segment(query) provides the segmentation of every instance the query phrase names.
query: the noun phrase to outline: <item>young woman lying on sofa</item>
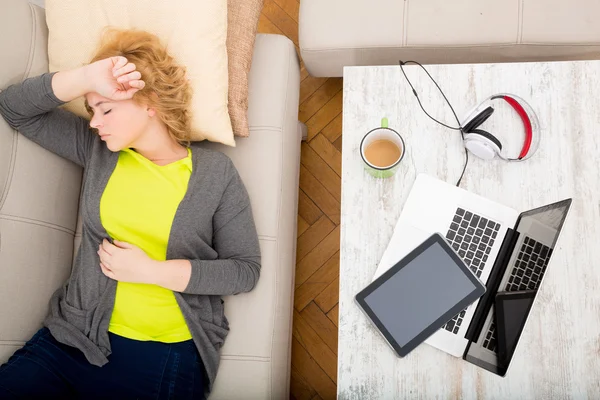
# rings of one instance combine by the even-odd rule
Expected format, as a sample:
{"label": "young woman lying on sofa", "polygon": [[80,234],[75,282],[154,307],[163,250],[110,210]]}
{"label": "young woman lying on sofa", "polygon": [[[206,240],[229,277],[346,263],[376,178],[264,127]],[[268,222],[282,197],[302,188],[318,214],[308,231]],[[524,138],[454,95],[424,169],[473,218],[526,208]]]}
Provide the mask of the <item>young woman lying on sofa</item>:
{"label": "young woman lying on sofa", "polygon": [[[219,364],[219,351],[229,330],[221,296],[253,290],[261,274],[259,242],[246,189],[230,159],[218,152],[210,151],[190,143],[190,90],[184,68],[178,65],[156,37],[146,32],[109,30],[91,62],[81,68],[33,77],[0,92],[0,113],[9,125],[39,145],[85,168],[80,207],[84,233],[69,280],[50,298],[50,309],[41,329],[0,368],[0,398],[202,398],[210,392]],[[58,106],[84,95],[90,122]]]}

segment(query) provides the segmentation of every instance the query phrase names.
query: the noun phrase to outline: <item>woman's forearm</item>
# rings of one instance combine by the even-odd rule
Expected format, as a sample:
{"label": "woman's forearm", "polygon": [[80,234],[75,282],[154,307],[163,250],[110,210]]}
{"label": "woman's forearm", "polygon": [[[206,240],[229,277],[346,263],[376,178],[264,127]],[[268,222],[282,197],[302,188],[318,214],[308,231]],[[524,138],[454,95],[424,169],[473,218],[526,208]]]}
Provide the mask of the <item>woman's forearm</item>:
{"label": "woman's forearm", "polygon": [[[11,85],[0,93],[0,114],[12,128],[46,149],[79,165],[84,166],[91,150],[95,135],[90,134],[88,121],[58,107],[64,103],[53,94],[53,78],[62,73],[46,73],[39,76],[29,78],[20,83]],[[59,89],[65,86],[63,78],[59,78],[58,83]],[[62,77],[72,76],[67,74]],[[72,78],[67,80],[76,81]]]}
{"label": "woman's forearm", "polygon": [[53,75],[52,80],[52,89],[56,97],[61,101],[68,102],[84,95],[92,91],[91,81],[86,74],[86,66],[70,70],[60,71]]}
{"label": "woman's forearm", "polygon": [[156,279],[155,284],[162,287],[178,292],[183,292],[186,288],[189,282],[191,274],[191,264],[189,260],[177,259],[178,260],[156,261]]}

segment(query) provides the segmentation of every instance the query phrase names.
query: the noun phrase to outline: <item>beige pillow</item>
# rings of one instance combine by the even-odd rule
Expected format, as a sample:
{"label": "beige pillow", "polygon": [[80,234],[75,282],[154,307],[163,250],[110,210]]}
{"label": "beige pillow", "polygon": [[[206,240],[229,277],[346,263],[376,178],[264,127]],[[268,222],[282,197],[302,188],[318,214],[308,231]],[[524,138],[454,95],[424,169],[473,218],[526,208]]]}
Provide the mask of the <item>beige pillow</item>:
{"label": "beige pillow", "polygon": [[[99,42],[102,29],[107,26],[142,29],[155,34],[168,46],[169,53],[186,68],[193,92],[192,105],[192,140],[199,141],[206,139],[235,147],[234,137],[228,110],[228,72],[226,40],[227,36],[227,0],[211,0],[207,1],[187,0],[170,1],[160,0],[46,0],[46,17],[49,30],[48,50],[50,71],[67,69],[83,65],[90,60]],[[83,104],[83,98],[67,104],[66,108],[82,116],[89,118]]]}
{"label": "beige pillow", "polygon": [[227,46],[229,70],[229,111],[235,136],[249,137],[249,130],[247,113],[248,109],[248,81],[258,24],[263,5],[263,0],[228,0],[228,15]]}

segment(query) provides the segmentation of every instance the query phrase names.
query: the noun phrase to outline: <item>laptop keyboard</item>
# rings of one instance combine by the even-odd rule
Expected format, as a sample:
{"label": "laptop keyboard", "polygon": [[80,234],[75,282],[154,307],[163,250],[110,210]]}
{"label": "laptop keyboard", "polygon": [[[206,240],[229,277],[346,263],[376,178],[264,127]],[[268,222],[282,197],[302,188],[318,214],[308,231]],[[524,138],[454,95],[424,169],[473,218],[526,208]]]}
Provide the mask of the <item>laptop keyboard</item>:
{"label": "laptop keyboard", "polygon": [[[500,224],[469,211],[462,208],[457,208],[455,215],[446,236],[447,240],[477,277],[480,277],[499,230]],[[466,312],[465,309],[442,327],[455,334],[458,332]]]}
{"label": "laptop keyboard", "polygon": [[517,258],[516,264],[506,285],[505,291],[537,290],[540,282],[544,274],[550,257],[552,253],[552,249],[526,236],[520,252]]}
{"label": "laptop keyboard", "polygon": [[[544,274],[549,260],[552,253],[552,249],[526,236],[525,238],[515,264],[508,281],[504,289],[498,291],[512,291],[537,290]],[[493,352],[497,352],[497,342],[495,321],[495,317],[486,335],[483,346]]]}

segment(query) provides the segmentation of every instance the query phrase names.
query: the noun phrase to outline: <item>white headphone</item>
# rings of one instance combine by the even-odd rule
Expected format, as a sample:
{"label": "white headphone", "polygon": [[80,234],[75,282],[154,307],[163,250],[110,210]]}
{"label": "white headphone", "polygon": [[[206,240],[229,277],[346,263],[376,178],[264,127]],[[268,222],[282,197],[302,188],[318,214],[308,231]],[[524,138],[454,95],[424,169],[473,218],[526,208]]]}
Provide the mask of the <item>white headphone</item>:
{"label": "white headphone", "polygon": [[[466,149],[476,156],[486,160],[491,160],[497,157],[506,161],[522,161],[529,158],[536,152],[539,145],[539,124],[537,116],[529,104],[516,95],[502,93],[491,96],[472,110],[461,124]],[[499,139],[490,133],[478,128],[481,125],[493,114],[494,110],[492,103],[498,99],[506,101],[519,115],[523,123],[525,131],[525,140],[520,153],[517,158],[507,158],[502,150],[502,144]]]}

